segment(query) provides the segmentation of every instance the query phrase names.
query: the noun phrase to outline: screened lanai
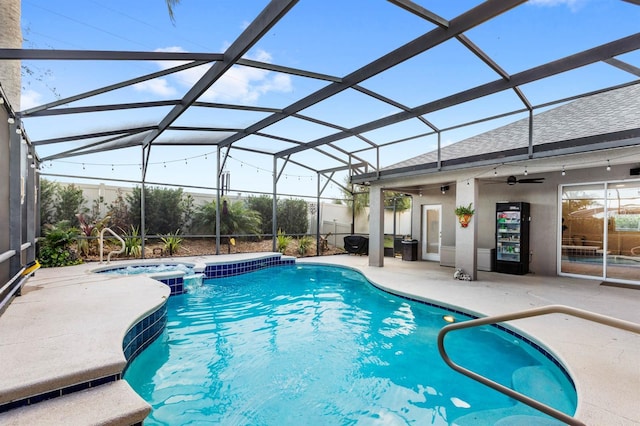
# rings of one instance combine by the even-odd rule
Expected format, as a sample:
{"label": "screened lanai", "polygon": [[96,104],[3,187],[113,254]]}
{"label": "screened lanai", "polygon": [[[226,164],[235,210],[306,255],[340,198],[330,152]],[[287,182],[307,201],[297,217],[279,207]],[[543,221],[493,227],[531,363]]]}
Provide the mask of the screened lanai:
{"label": "screened lanai", "polygon": [[[331,191],[354,191],[347,181],[415,195],[426,189],[424,184],[404,184],[401,179],[424,175],[447,176],[433,179],[426,187],[439,188],[458,170],[482,167],[490,178],[515,174],[504,165],[529,161],[539,172],[583,167],[583,154],[612,165],[640,163],[638,120],[616,129],[616,117],[579,138],[537,141],[535,115],[577,99],[639,84],[640,72],[640,7],[635,0],[593,4],[576,2],[510,1],[415,2],[403,0],[360,2],[273,1],[201,5],[186,1],[175,4],[173,22],[164,7],[134,10],[126,2],[103,4],[86,12],[79,2],[56,6],[30,2],[9,10],[20,23],[23,34],[5,34],[0,54],[3,70],[23,66],[23,82],[10,79],[13,71],[1,71],[3,128],[2,137],[2,196],[8,200],[0,218],[6,225],[0,244],[2,283],[17,283],[21,271],[35,256],[38,180],[42,177],[66,179],[118,179],[136,184],[195,184],[215,191],[219,207],[223,177],[231,169],[234,191],[258,191],[274,194],[293,194],[321,198]],[[443,149],[467,138],[524,119],[529,120],[528,132],[507,148],[500,145],[463,150],[454,158],[441,156]],[[427,162],[407,165],[402,162],[432,152]],[[625,148],[622,156],[604,154]]]}

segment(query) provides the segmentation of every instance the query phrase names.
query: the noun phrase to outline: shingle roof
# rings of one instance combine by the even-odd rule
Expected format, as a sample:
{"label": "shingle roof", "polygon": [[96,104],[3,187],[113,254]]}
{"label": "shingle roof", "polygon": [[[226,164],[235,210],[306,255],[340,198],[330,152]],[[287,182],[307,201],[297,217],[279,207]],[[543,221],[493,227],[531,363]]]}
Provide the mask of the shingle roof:
{"label": "shingle roof", "polygon": [[[640,127],[640,84],[633,85],[579,99],[535,115],[533,121],[533,144],[538,145],[572,139],[633,129]],[[472,156],[483,153],[504,151],[528,146],[529,119],[525,118],[441,148],[441,157],[442,161]],[[386,170],[429,163],[437,161],[437,151],[431,151],[384,168]]]}

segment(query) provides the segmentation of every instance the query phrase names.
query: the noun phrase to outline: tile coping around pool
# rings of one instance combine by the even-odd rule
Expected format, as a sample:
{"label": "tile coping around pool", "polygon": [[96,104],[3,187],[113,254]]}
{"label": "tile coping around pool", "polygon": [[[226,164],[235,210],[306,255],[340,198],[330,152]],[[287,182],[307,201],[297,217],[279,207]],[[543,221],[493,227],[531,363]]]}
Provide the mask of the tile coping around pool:
{"label": "tile coping around pool", "polygon": [[[159,308],[145,314],[130,327],[123,338],[122,347],[128,366],[132,360],[153,342],[164,330],[167,320],[167,309],[165,301]],[[225,262],[208,262],[198,265],[198,272],[204,274],[208,278],[221,278],[243,274],[266,268],[296,264],[296,258],[277,255],[268,255],[263,257]],[[31,396],[0,405],[0,413],[16,408],[33,404],[121,379],[124,373],[94,379],[62,388]],[[566,368],[546,349],[542,345],[510,328],[499,325],[493,325],[497,328],[521,340],[540,353],[556,365],[575,388],[574,383]],[[470,318],[478,318],[471,313],[451,307],[443,306],[443,304],[411,297],[383,288],[368,280],[371,284],[382,290],[403,298],[443,309],[450,312]],[[171,288],[171,295],[183,293],[182,279],[184,271],[167,273],[176,278],[156,277],[154,273],[147,275],[166,284]],[[93,273],[114,269],[121,269],[131,266],[147,266],[160,263],[133,263],[116,267],[103,267],[92,270]],[[180,291],[174,293],[175,287],[171,284],[177,277],[180,281]],[[164,262],[164,264],[181,264],[196,267],[192,262]],[[344,266],[336,266],[341,268],[354,269]]]}
{"label": "tile coping around pool", "polygon": [[[275,266],[295,264],[295,257],[276,255],[267,255],[264,256],[225,262],[221,261],[197,263],[172,261],[164,262],[133,262],[116,266],[103,266],[92,270],[93,273],[104,273],[131,268],[157,266],[168,266],[183,265],[193,269],[194,274],[203,274],[205,278],[220,278],[242,274],[269,267]],[[171,290],[171,296],[184,293],[184,279],[187,274],[183,271],[177,270],[175,271],[169,271],[153,272],[141,274],[157,280],[169,286]]]}

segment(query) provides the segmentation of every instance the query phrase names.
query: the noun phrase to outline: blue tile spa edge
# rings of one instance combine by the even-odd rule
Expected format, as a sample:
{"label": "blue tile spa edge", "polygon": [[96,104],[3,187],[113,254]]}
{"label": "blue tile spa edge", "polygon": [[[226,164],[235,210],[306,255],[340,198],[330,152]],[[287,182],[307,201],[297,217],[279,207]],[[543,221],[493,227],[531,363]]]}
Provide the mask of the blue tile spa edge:
{"label": "blue tile spa edge", "polygon": [[251,272],[262,269],[276,266],[293,265],[296,263],[295,258],[283,258],[279,255],[275,255],[273,256],[251,260],[223,263],[207,264],[204,271],[205,278],[221,278],[238,275]]}

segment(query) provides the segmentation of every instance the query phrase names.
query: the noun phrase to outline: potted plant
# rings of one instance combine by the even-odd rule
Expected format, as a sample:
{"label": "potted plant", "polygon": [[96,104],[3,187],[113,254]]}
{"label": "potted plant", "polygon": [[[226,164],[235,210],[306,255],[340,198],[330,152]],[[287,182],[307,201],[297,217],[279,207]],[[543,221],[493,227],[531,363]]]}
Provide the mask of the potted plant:
{"label": "potted plant", "polygon": [[467,227],[475,211],[472,207],[472,202],[467,206],[460,206],[456,207],[454,211],[462,227],[465,228]]}

